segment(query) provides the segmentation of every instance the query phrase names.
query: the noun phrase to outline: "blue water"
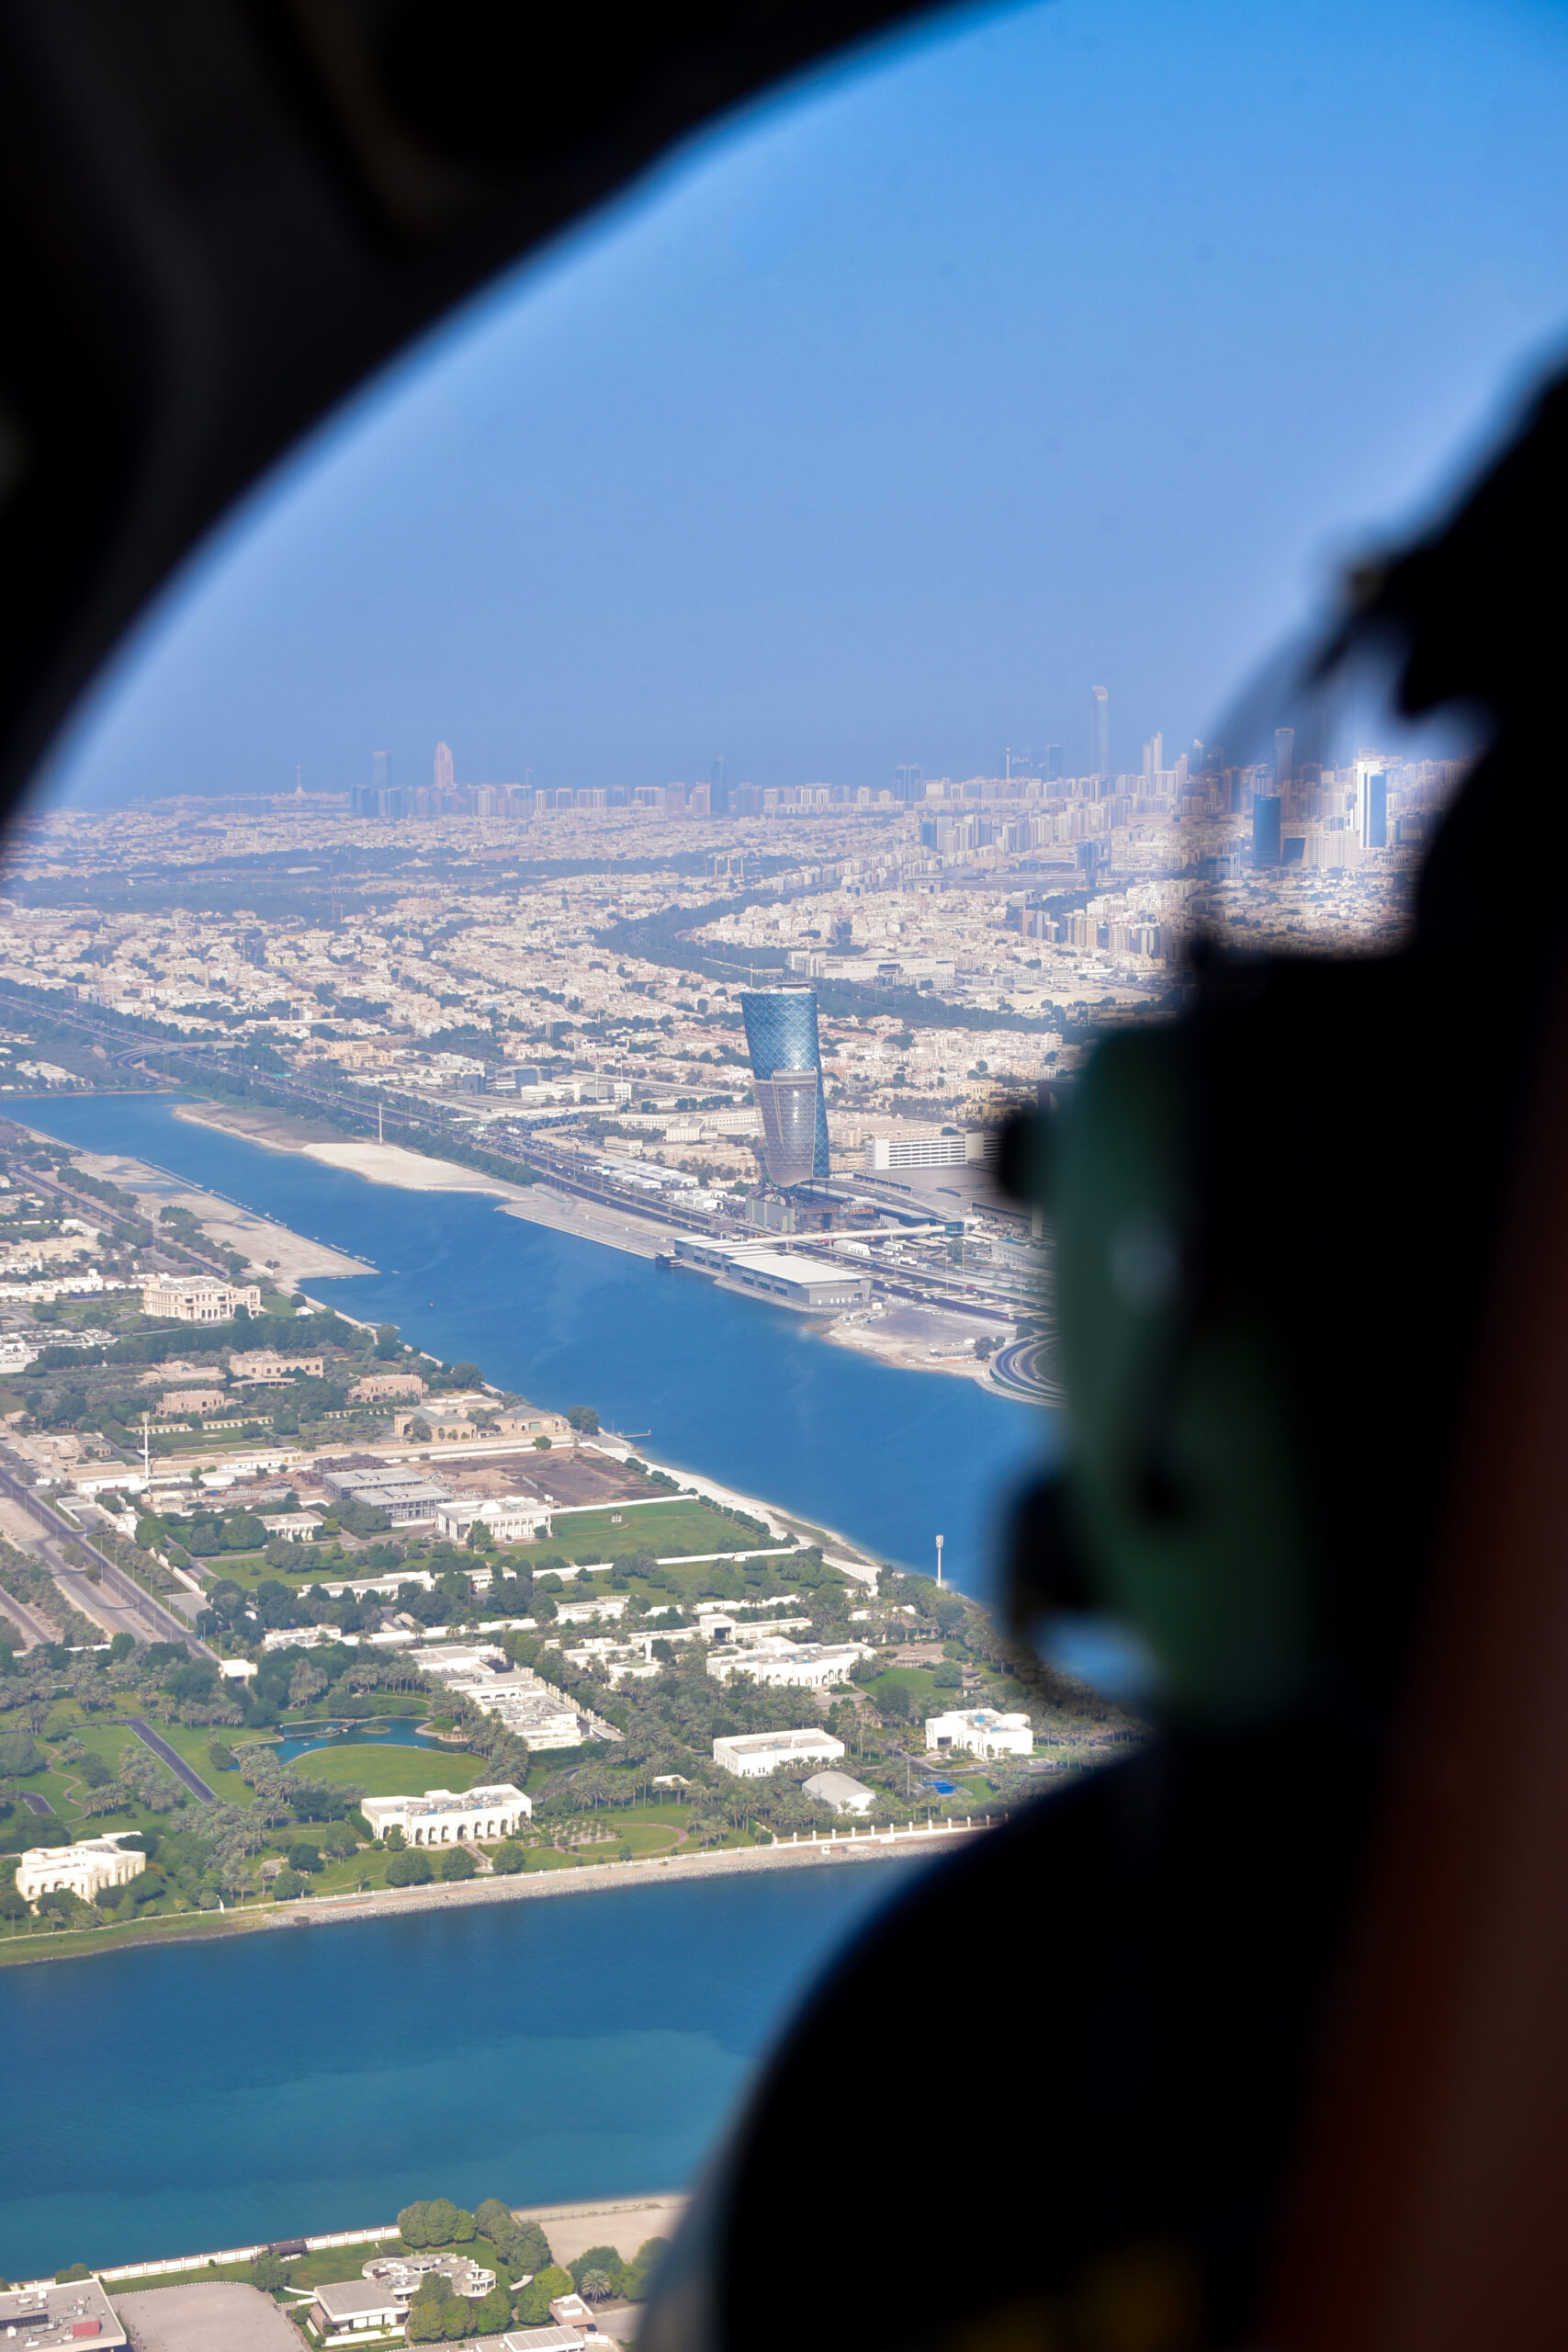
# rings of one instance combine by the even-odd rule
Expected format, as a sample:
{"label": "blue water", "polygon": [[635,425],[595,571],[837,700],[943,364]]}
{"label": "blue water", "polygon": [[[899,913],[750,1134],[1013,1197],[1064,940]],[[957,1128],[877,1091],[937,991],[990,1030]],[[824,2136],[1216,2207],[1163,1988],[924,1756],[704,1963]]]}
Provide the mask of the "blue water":
{"label": "blue water", "polygon": [[0,2130],[0,2274],[29,2279],[80,2259],[96,2266],[389,2222],[411,2199],[445,2193],[470,2208],[488,2194],[519,2204],[654,2191],[688,2183],[784,2011],[827,1953],[912,1867],[883,1862],[578,1895],[249,1934],[223,1943],[139,1951],[0,1971],[0,2048],[5,2053],[5,2125]]}
{"label": "blue water", "polygon": [[421,1734],[409,1718],[392,1718],[382,1730],[373,1732],[364,1724],[329,1734],[313,1733],[283,1739],[276,1750],[280,1761],[289,1763],[300,1756],[326,1747],[366,1746],[384,1747],[390,1746],[438,1748],[442,1744],[436,1739]]}
{"label": "blue water", "polygon": [[840,1531],[883,1560],[930,1567],[936,1532],[946,1534],[945,1574],[964,1590],[987,1592],[1000,1510],[1054,1440],[1049,1416],[958,1377],[902,1371],[824,1341],[801,1317],[602,1246],[506,1216],[482,1195],[406,1193],[175,1118],[172,1098],[131,1095],[16,1100],[12,1114],[68,1144],[138,1154],[324,1242],[371,1260],[378,1272],[310,1284],[310,1292],[365,1319],[396,1321],[407,1337],[446,1361],[476,1360],[488,1376],[557,1409],[587,1402],[607,1425],[640,1433],[654,1458],[710,1476]]}
{"label": "blue water", "polygon": [[[904,1876],[899,1867],[871,1864],[262,1933],[209,1946],[146,1950],[0,1972],[6,2125],[0,2128],[0,2273],[13,2277],[384,2222],[415,2196],[537,2202],[682,2186],[713,2143],[783,2015],[825,1954]],[[407,1337],[553,1407],[590,1402],[607,1424],[643,1433],[654,1458],[705,1473],[846,1532],[881,1558],[925,1566],[940,1529],[953,1581],[984,1591],[999,1507],[1054,1439],[1046,1417],[957,1378],[902,1373],[822,1342],[798,1317],[508,1216],[474,1194],[403,1193],[175,1119],[168,1097],[14,1101],[13,1112],[68,1144],[136,1153],[377,1265],[378,1272],[310,1287],[360,1317],[398,1322]],[[364,1740],[417,1741],[406,1720]],[[285,1758],[323,1744],[319,1735],[287,1743]]]}

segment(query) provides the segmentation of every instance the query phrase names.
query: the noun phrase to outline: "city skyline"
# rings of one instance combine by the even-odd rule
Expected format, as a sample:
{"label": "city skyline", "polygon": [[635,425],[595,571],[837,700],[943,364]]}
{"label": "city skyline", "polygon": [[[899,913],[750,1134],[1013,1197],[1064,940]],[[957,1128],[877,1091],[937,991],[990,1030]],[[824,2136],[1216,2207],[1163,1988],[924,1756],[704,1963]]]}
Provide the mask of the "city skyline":
{"label": "city skyline", "polygon": [[[343,412],[229,523],[148,620],[53,759],[48,788],[85,806],[154,795],[364,786],[379,750],[398,785],[425,781],[434,740],[452,741],[464,775],[593,788],[702,779],[885,785],[899,764],[955,775],[1006,771],[1006,746],[1059,744],[1067,768],[1128,773],[1156,726],[1173,745],[1213,735],[1238,682],[1333,594],[1341,563],[1399,533],[1507,417],[1561,334],[1568,182],[1555,114],[1568,63],[1562,22],[1528,5],[1318,8],[1298,25],[1225,3],[1177,20],[1147,0],[939,17],[823,72],[694,141],[624,200],[480,299]],[[1278,127],[1269,171],[1182,130],[1191,117]],[[1510,172],[1495,171],[1488,123],[1509,120]],[[1111,697],[1102,756],[1091,686]],[[1424,85],[1412,103],[1404,62],[1419,51]]]}

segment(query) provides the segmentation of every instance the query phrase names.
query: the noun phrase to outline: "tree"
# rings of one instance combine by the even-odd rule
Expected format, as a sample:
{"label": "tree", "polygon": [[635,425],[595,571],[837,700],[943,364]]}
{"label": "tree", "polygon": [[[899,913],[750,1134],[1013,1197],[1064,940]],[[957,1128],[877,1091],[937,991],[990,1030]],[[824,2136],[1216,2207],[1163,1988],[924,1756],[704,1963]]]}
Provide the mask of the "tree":
{"label": "tree", "polygon": [[287,1862],[291,1871],[303,1873],[315,1873],[322,1870],[322,1859],[319,1845],[313,1841],[301,1839],[291,1843],[287,1850]]}
{"label": "tree", "polygon": [[[397,2223],[406,2244],[414,2247],[438,2246],[468,2240],[474,2234],[475,2218],[471,2212],[458,2207],[447,2198],[417,2201],[400,2212]],[[426,2282],[427,2286],[443,2274],[436,2273]]]}
{"label": "tree", "polygon": [[269,2294],[280,2292],[288,2285],[290,2274],[282,2258],[268,2246],[254,2256],[251,2265],[251,2280],[257,2288]]}
{"label": "tree", "polygon": [[321,1668],[303,1661],[294,1668],[289,1685],[288,1702],[291,1707],[310,1705],[327,1690],[328,1678]]}
{"label": "tree", "polygon": [[518,2324],[525,2327],[543,2325],[550,2320],[549,2305],[552,2301],[574,2291],[574,2281],[569,2272],[552,2264],[535,2275],[516,2298],[515,2313]]}
{"label": "tree", "polygon": [[109,1647],[110,1663],[117,1665],[121,1664],[130,1657],[135,1646],[133,1638],[129,1633],[122,1630],[112,1636]]}
{"label": "tree", "polygon": [[961,1667],[955,1661],[944,1660],[933,1669],[933,1683],[938,1690],[958,1690],[962,1688],[963,1675]]}
{"label": "tree", "polygon": [[492,1857],[492,1868],[496,1873],[505,1875],[517,1874],[525,1870],[526,1859],[525,1848],[514,1839],[509,1838],[497,1847]]}
{"label": "tree", "polygon": [[566,1417],[570,1426],[581,1436],[591,1436],[600,1433],[600,1420],[596,1409],[586,1406],[579,1405],[569,1408]]}
{"label": "tree", "polygon": [[477,1874],[477,1865],[471,1853],[464,1846],[455,1846],[442,1857],[440,1874],[443,1882],[453,1883],[470,1880]]}
{"label": "tree", "polygon": [[412,1886],[430,1883],[434,1874],[428,1854],[421,1849],[410,1848],[400,1853],[393,1853],[387,1863],[386,1883],[391,1886]]}
{"label": "tree", "polygon": [[548,1437],[540,1435],[535,1438],[532,1442],[535,1450],[547,1451],[551,1450],[551,1442]]}
{"label": "tree", "polygon": [[586,2300],[604,2301],[619,2291],[624,2267],[622,2260],[616,2249],[607,2245],[599,2245],[584,2251],[570,2265],[571,2277],[577,2290]]}
{"label": "tree", "polygon": [[498,2335],[510,2325],[511,2300],[509,2291],[499,2283],[473,2308],[468,2317],[468,2325],[476,2335]]}
{"label": "tree", "polygon": [[394,1359],[400,1351],[400,1336],[399,1327],[389,1322],[378,1327],[375,1340],[375,1352],[378,1359],[387,1361]]}
{"label": "tree", "polygon": [[421,2295],[411,2309],[407,2330],[407,2339],[410,2344],[434,2343],[445,2340],[446,2311],[446,2300],[427,2299]]}
{"label": "tree", "polygon": [[0,1777],[26,1776],[41,1770],[49,1760],[44,1750],[39,1747],[30,1735],[25,1732],[0,1733]]}
{"label": "tree", "polygon": [[625,2267],[622,2282],[622,2291],[632,2301],[644,2301],[647,2298],[655,2274],[668,2249],[668,2240],[656,2236],[643,2243],[631,2262]]}
{"label": "tree", "polygon": [[467,1539],[468,1548],[479,1552],[491,1550],[494,1546],[494,1538],[491,1530],[482,1520],[476,1518],[470,1524]]}
{"label": "tree", "polygon": [[277,1901],[290,1901],[298,1899],[306,1893],[308,1882],[299,1871],[291,1868],[285,1868],[273,1880],[273,1893]]}

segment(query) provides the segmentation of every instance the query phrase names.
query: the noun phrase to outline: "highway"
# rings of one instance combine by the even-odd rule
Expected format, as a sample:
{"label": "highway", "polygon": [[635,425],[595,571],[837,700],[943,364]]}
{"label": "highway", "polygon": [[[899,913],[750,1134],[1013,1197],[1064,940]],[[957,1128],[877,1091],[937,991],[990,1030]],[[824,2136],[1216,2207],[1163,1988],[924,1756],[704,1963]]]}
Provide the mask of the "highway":
{"label": "highway", "polygon": [[21,1601],[4,1586],[0,1586],[0,1611],[14,1621],[33,1643],[52,1643],[56,1638],[55,1634],[38,1614],[36,1611]]}
{"label": "highway", "polygon": [[[34,1539],[53,1577],[74,1606],[102,1623],[107,1615],[118,1615],[126,1629],[141,1641],[178,1641],[196,1657],[216,1664],[216,1654],[192,1633],[190,1626],[155,1597],[143,1589],[82,1531],[68,1524],[30,1487],[16,1468],[0,1461],[0,1491],[21,1506],[39,1531]],[[70,1564],[63,1546],[72,1545],[87,1554],[102,1571],[97,1583]]]}

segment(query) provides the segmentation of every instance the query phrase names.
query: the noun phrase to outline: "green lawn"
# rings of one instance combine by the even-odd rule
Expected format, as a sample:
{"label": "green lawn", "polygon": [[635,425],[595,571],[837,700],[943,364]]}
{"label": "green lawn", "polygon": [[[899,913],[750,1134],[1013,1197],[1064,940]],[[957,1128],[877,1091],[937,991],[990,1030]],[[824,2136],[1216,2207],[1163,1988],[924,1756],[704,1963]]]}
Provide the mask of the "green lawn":
{"label": "green lawn", "polygon": [[669,1500],[563,1513],[554,1523],[556,1532],[536,1544],[509,1547],[513,1555],[531,1565],[541,1553],[557,1552],[575,1560],[590,1551],[609,1557],[643,1550],[659,1556],[678,1547],[689,1552],[734,1552],[771,1543],[768,1537],[753,1535],[710,1504],[688,1496]]}
{"label": "green lawn", "polygon": [[293,1768],[301,1777],[333,1785],[353,1784],[373,1796],[420,1793],[439,1786],[459,1793],[484,1779],[486,1759],[461,1749],[447,1750],[399,1746],[359,1745],[312,1751],[295,1760]]}
{"label": "green lawn", "polygon": [[675,1826],[642,1819],[623,1819],[616,1822],[615,1826],[623,1843],[630,1847],[637,1856],[672,1851],[679,1840],[679,1832]]}
{"label": "green lawn", "polygon": [[958,1703],[959,1692],[938,1689],[931,1669],[918,1668],[894,1668],[886,1670],[864,1687],[879,1702],[895,1688],[908,1690],[913,1706],[921,1713],[944,1712],[947,1707]]}
{"label": "green lawn", "polygon": [[235,1804],[249,1805],[254,1802],[254,1794],[236,1770],[220,1770],[211,1763],[208,1751],[214,1741],[230,1746],[233,1736],[232,1726],[192,1727],[156,1724],[153,1727],[212,1789],[220,1799]]}

